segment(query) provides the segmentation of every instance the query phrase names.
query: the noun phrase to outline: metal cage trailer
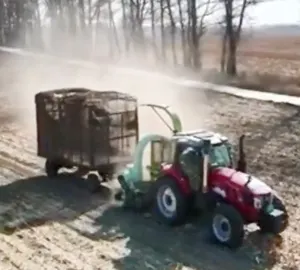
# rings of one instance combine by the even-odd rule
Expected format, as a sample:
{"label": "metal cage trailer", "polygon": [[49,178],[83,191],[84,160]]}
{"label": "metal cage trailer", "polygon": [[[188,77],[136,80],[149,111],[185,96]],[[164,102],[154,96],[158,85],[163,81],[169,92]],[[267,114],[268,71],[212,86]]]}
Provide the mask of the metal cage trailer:
{"label": "metal cage trailer", "polygon": [[40,92],[35,95],[37,131],[37,155],[46,159],[45,169],[48,176],[53,177],[57,176],[60,169],[77,167],[79,171],[83,172],[96,171],[103,181],[111,178],[114,173],[121,168],[132,161],[132,152],[138,140],[138,122],[137,99],[130,95],[115,91],[97,91],[81,88],[71,88],[69,89],[62,89]]}

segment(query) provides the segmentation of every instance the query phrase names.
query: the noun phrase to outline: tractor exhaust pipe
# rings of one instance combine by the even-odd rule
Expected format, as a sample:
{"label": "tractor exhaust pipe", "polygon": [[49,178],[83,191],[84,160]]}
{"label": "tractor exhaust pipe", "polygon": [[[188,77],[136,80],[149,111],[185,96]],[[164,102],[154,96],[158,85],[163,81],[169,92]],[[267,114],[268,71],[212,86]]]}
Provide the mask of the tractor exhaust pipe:
{"label": "tractor exhaust pipe", "polygon": [[239,157],[237,165],[237,171],[240,171],[246,173],[247,169],[246,156],[245,157],[244,146],[244,140],[245,136],[244,134],[240,136],[239,141]]}
{"label": "tractor exhaust pipe", "polygon": [[205,193],[207,192],[208,188],[207,189],[208,177],[208,169],[209,159],[209,155],[211,144],[210,140],[204,140],[203,153],[204,151],[203,164],[203,181],[202,192]]}

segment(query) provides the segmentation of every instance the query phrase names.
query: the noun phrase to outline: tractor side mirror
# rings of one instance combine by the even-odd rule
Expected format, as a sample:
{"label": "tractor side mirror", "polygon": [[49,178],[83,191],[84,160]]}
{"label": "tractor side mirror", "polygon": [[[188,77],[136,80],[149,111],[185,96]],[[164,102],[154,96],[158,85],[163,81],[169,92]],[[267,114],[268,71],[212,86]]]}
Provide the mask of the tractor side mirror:
{"label": "tractor side mirror", "polygon": [[240,136],[239,141],[239,158],[237,164],[237,170],[245,173],[247,171],[247,167],[246,158],[244,150],[244,140],[245,136],[244,134]]}

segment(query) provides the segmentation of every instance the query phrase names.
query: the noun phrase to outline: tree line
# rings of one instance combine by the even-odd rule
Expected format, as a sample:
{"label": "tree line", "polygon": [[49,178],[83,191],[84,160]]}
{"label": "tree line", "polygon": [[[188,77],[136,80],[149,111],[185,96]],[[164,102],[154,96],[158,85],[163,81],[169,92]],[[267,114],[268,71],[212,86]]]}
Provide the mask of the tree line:
{"label": "tree line", "polygon": [[0,0],[0,46],[12,46],[65,53],[75,53],[84,56],[88,55],[92,57],[99,53],[114,58],[135,53],[150,54],[158,61],[176,66],[180,65],[197,70],[202,68],[202,59],[201,50],[203,43],[203,38],[210,29],[215,29],[220,41],[220,67],[221,71],[233,76],[237,74],[236,54],[248,6],[257,4],[264,0]]}

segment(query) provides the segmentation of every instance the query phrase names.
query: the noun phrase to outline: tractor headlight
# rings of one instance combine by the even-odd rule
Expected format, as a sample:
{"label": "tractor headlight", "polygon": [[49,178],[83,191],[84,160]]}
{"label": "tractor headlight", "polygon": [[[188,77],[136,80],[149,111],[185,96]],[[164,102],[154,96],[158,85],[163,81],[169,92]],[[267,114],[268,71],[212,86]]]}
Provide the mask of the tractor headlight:
{"label": "tractor headlight", "polygon": [[253,201],[254,203],[254,207],[257,209],[261,209],[263,205],[263,199],[260,197],[255,197]]}
{"label": "tractor headlight", "polygon": [[272,192],[271,194],[268,194],[257,197],[254,197],[253,204],[254,202],[254,207],[257,209],[261,209],[265,207],[269,207],[267,206],[272,205],[274,196],[273,196]]}
{"label": "tractor headlight", "polygon": [[274,198],[274,194],[272,193],[270,193],[268,200],[268,204],[271,205],[273,204]]}

